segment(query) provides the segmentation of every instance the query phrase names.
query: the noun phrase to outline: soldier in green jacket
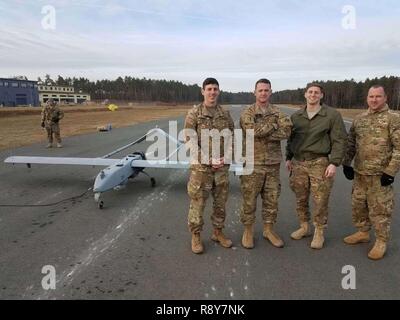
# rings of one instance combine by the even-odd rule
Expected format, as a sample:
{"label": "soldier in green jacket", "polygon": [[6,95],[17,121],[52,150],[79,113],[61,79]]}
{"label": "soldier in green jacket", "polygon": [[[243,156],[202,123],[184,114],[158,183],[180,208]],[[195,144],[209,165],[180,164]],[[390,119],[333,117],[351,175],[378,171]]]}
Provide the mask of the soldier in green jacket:
{"label": "soldier in green jacket", "polygon": [[292,239],[298,240],[310,234],[309,222],[310,218],[309,207],[309,198],[311,194],[313,202],[313,210],[312,215],[315,228],[314,236],[310,248],[321,249],[324,243],[323,230],[327,227],[328,213],[328,202],[336,171],[336,167],[340,166],[345,152],[347,135],[342,117],[338,111],[333,108],[320,104],[324,94],[323,89],[319,84],[312,83],[307,85],[305,96],[307,104],[291,116],[293,126],[291,135],[288,140],[286,152],[286,166],[290,173],[290,186],[296,196],[296,209],[300,224],[300,228],[291,234]]}
{"label": "soldier in green jacket", "polygon": [[[368,110],[357,116],[354,120],[349,134],[347,151],[343,161],[344,175],[350,180],[354,180],[352,194],[352,211],[353,221],[358,231],[344,239],[344,243],[351,244],[369,242],[369,233],[372,224],[375,230],[376,240],[372,249],[368,254],[368,258],[376,260],[383,258],[386,251],[390,230],[391,219],[394,203],[394,195],[393,186],[394,178],[400,167],[400,115],[389,110],[387,103],[387,98],[383,86],[375,85],[369,89],[367,100]],[[354,169],[350,166],[354,157]]]}

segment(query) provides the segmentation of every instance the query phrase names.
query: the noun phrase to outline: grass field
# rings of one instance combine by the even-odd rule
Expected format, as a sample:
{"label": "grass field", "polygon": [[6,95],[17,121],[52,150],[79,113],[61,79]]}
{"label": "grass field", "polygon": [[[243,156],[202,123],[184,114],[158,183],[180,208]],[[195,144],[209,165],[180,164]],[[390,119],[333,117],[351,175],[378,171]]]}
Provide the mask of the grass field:
{"label": "grass field", "polygon": [[[61,135],[63,137],[88,133],[98,131],[98,128],[110,124],[115,128],[132,125],[137,123],[178,116],[183,116],[192,105],[182,106],[148,105],[135,104],[134,106],[123,105],[116,111],[110,111],[104,106],[97,105],[91,106],[72,106],[62,107],[66,117],[60,121]],[[39,142],[46,143],[46,131],[40,127],[41,117],[41,108],[15,107],[17,108],[0,108],[0,136],[2,137],[0,141],[0,150],[8,149]],[[353,119],[355,115],[361,113],[363,109],[338,109],[345,119]],[[292,105],[289,107],[298,108],[298,105]]]}
{"label": "grass field", "polygon": [[[132,125],[137,123],[155,120],[167,117],[183,116],[191,106],[170,106],[148,105],[142,106],[136,105],[134,106],[119,106],[118,111],[110,111],[104,106],[66,107],[61,107],[65,114],[64,118],[60,121],[61,135],[63,137],[99,131],[97,127],[101,127],[110,124],[115,128]],[[41,108],[29,108],[19,107],[17,108],[0,108],[0,136],[2,137],[0,141],[0,150],[8,149],[39,142],[46,143],[46,131],[40,127],[41,119]]]}

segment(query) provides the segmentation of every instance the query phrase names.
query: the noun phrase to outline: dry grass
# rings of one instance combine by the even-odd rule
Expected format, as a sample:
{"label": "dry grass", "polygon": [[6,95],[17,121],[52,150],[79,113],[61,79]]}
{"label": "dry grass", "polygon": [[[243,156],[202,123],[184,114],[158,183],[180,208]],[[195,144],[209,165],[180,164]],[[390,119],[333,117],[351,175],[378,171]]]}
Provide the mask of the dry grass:
{"label": "dry grass", "polygon": [[[137,123],[184,115],[191,106],[121,106],[117,111],[111,112],[103,106],[77,107],[63,107],[65,114],[64,118],[60,121],[61,135],[63,137],[88,133],[97,131],[97,128],[110,124],[115,128],[132,125]],[[40,127],[41,118],[40,113],[40,108],[0,108],[0,115],[0,150],[8,149],[39,142],[46,142],[46,131]]]}

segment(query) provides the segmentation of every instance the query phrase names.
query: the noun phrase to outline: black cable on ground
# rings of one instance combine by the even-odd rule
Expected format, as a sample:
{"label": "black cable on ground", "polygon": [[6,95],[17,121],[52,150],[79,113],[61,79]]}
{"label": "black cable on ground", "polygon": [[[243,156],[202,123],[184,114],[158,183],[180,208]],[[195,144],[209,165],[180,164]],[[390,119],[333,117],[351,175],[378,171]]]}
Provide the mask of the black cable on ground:
{"label": "black cable on ground", "polygon": [[31,204],[20,205],[14,204],[0,204],[0,207],[42,207],[53,206],[63,202],[77,199],[82,197],[89,192],[93,188],[89,188],[83,193],[79,195],[64,199],[61,200],[53,203],[43,204],[37,204],[39,205]]}

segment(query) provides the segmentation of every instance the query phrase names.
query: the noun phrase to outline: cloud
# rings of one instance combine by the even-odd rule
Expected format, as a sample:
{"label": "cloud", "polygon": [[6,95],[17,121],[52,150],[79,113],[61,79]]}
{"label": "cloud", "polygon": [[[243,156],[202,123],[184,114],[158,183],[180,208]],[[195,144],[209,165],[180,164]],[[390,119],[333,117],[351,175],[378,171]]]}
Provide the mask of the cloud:
{"label": "cloud", "polygon": [[[11,74],[23,74],[33,78],[49,73],[53,75],[85,76],[92,79],[111,78],[128,75],[141,77],[173,79],[191,83],[200,83],[204,77],[212,75],[219,79],[226,90],[239,91],[251,89],[255,80],[262,77],[269,77],[273,82],[275,90],[299,87],[312,80],[342,79],[349,78],[362,79],[368,77],[400,73],[400,35],[392,30],[399,30],[400,22],[389,14],[385,16],[360,15],[357,30],[344,30],[341,26],[341,3],[317,6],[311,10],[330,11],[329,17],[315,21],[303,15],[315,1],[307,1],[303,5],[296,1],[291,1],[290,5],[279,2],[249,2],[245,5],[236,2],[223,10],[223,2],[200,1],[178,1],[175,9],[169,1],[130,2],[118,1],[41,1],[38,5],[32,2],[22,7],[8,7],[5,12],[5,21],[0,28],[0,76]],[[40,5],[48,2],[57,7],[57,29],[48,31],[40,28]],[[289,20],[298,14],[299,18],[285,25],[279,22]],[[363,7],[358,11],[368,10]],[[243,19],[238,19],[241,12]]]}

